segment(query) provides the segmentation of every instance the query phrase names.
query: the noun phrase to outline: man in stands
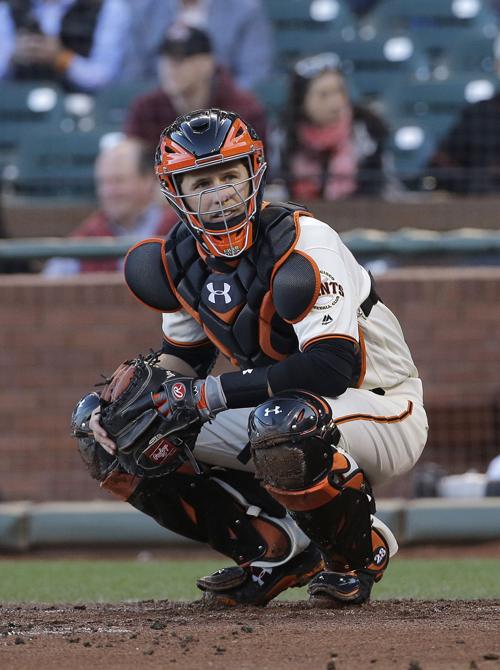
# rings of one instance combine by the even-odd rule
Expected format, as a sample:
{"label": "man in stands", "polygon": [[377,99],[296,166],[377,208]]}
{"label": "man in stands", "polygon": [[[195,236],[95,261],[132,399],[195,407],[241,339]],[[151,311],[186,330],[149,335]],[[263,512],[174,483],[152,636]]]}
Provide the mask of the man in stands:
{"label": "man in stands", "polygon": [[[151,164],[149,151],[137,140],[123,139],[117,144],[103,149],[97,159],[95,172],[99,209],[72,232],[71,237],[129,236],[132,242],[154,236],[165,236],[177,219],[173,211],[159,202],[157,198],[157,183]],[[122,259],[113,258],[81,260],[70,258],[54,258],[45,265],[44,274],[51,276],[67,275],[91,271],[116,271],[121,269]]]}
{"label": "man in stands", "polygon": [[125,50],[131,34],[131,16],[129,4],[124,0],[12,0],[8,2],[0,1],[0,78],[56,81],[71,91],[95,91],[117,78],[125,55]]}
{"label": "man in stands", "polygon": [[265,114],[263,108],[254,95],[238,88],[228,71],[223,66],[217,66],[208,35],[201,30],[178,25],[171,29],[161,47],[158,63],[160,88],[140,96],[132,103],[125,125],[125,131],[128,136],[139,138],[150,146],[152,156],[157,144],[159,135],[165,126],[173,122],[177,116],[188,113],[197,109],[213,107],[233,110],[244,115],[247,120],[257,131],[262,138],[265,134]]}

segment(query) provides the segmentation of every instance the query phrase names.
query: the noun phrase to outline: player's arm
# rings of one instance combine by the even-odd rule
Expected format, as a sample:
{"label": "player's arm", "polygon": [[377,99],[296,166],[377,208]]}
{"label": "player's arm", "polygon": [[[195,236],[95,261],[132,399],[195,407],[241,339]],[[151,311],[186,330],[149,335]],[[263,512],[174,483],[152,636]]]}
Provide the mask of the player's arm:
{"label": "player's arm", "polygon": [[[349,275],[341,260],[334,250],[326,249],[316,254],[318,263],[313,254],[293,253],[276,273],[272,285],[273,302],[280,317],[293,324],[299,343],[299,351],[282,361],[268,367],[221,375],[221,385],[228,407],[253,406],[286,389],[297,388],[330,397],[339,396],[355,383],[360,351],[356,313],[357,305]],[[331,282],[324,286],[322,295],[322,280]],[[324,266],[326,273],[323,277],[320,270]]]}

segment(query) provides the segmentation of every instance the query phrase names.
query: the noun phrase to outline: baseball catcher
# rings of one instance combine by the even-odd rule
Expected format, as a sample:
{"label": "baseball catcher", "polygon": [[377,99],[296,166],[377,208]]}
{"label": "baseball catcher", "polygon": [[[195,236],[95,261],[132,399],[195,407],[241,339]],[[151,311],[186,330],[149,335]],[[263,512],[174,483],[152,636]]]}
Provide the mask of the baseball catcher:
{"label": "baseball catcher", "polygon": [[[167,239],[147,239],[130,249],[125,264],[125,281],[139,300],[162,314],[163,345],[160,354],[127,362],[107,381],[100,394],[87,395],[77,407],[73,422],[83,456],[101,485],[177,533],[208,544],[233,560],[233,565],[198,580],[197,585],[211,603],[264,605],[285,589],[307,583],[312,604],[329,608],[367,603],[374,583],[381,579],[398,546],[393,534],[377,517],[372,487],[413,468],[427,440],[427,422],[422,399],[422,386],[397,319],[381,299],[370,274],[358,264],[335,231],[298,204],[263,202],[266,167],[263,144],[253,129],[234,113],[210,108],[182,116],[163,131],[156,156],[156,170],[163,193],[181,219]],[[240,370],[216,375],[210,374],[215,358],[220,352]]]}

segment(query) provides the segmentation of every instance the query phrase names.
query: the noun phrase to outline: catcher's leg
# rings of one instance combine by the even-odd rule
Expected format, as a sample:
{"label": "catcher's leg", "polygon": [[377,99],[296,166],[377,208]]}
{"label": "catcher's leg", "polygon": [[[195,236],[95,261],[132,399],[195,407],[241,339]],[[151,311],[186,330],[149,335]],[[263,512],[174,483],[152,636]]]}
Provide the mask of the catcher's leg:
{"label": "catcher's leg", "polygon": [[352,457],[337,447],[340,433],[332,420],[330,406],[319,397],[303,392],[289,392],[273,398],[256,408],[250,418],[250,436],[257,476],[263,479],[266,490],[288,510],[301,528],[322,549],[327,569],[316,576],[309,584],[309,592],[313,598],[325,597],[332,604],[360,604],[368,600],[374,582],[381,579],[389,561],[389,557],[397,551],[397,543],[390,530],[380,521],[374,517],[375,507],[372,491],[364,474]]}
{"label": "catcher's leg", "polygon": [[91,474],[110,492],[155,519],[160,525],[188,538],[208,544],[216,550],[234,560],[237,565],[224,569],[198,580],[197,585],[213,601],[227,605],[244,604],[265,605],[286,588],[303,585],[323,568],[322,555],[286,512],[260,485],[251,473],[214,469],[202,475],[195,475],[187,463],[173,474],[151,479],[135,477],[127,473],[92,439],[80,442],[80,451],[91,468]]}

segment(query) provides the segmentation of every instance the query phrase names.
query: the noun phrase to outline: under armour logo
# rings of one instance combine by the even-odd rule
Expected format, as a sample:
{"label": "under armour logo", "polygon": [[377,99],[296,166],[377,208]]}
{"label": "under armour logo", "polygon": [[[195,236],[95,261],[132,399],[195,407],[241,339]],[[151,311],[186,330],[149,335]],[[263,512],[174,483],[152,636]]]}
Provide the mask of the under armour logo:
{"label": "under armour logo", "polygon": [[265,412],[264,413],[265,416],[268,417],[270,413],[274,413],[276,415],[280,413],[282,413],[282,411],[280,408],[280,406],[276,406],[272,408],[266,408]]}
{"label": "under armour logo", "polygon": [[252,580],[257,583],[261,588],[264,584],[264,579],[267,573],[268,575],[272,574],[272,569],[268,568],[264,568],[257,574],[252,574]]}
{"label": "under armour logo", "polygon": [[322,320],[321,324],[324,325],[325,325],[333,321],[332,317],[329,315],[325,315]]}
{"label": "under armour logo", "polygon": [[212,281],[207,286],[209,293],[208,300],[215,304],[216,300],[215,296],[224,296],[225,304],[229,304],[231,302],[231,298],[229,294],[231,285],[224,282],[223,285],[223,289],[214,289]]}

